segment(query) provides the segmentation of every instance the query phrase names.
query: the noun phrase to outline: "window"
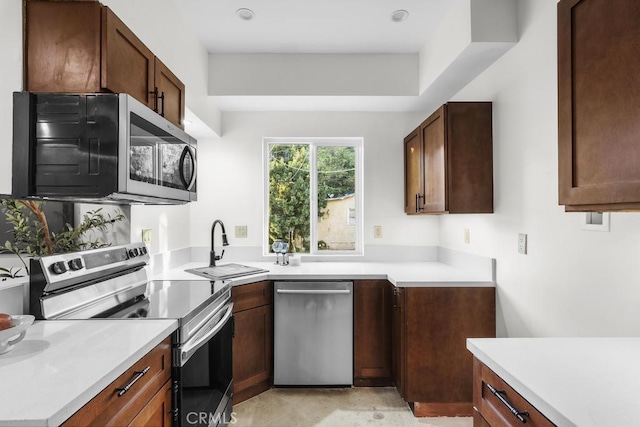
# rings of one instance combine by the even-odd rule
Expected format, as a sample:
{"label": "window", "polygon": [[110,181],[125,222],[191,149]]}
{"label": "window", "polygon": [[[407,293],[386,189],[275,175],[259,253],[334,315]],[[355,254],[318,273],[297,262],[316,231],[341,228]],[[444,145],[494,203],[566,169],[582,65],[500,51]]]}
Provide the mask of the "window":
{"label": "window", "polygon": [[291,251],[316,255],[331,254],[362,254],[362,138],[314,138],[264,138],[265,176],[265,253],[271,253],[273,241],[280,239],[289,243]]}

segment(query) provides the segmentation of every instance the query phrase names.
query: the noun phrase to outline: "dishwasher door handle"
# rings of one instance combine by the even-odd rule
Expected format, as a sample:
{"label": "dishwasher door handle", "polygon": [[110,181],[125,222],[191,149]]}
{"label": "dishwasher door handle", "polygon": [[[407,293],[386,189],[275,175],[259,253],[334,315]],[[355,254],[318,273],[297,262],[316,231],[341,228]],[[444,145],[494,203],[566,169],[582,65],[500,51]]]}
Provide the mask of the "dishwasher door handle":
{"label": "dishwasher door handle", "polygon": [[316,289],[277,289],[275,293],[282,294],[288,294],[311,295],[330,295],[345,294],[349,294],[352,292],[347,289],[328,290]]}

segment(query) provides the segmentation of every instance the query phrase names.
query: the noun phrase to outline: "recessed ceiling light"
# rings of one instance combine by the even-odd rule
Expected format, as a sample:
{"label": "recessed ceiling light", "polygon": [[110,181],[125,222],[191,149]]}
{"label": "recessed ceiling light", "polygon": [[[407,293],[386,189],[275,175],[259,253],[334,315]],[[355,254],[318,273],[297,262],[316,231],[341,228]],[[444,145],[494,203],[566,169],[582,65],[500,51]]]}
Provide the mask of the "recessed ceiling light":
{"label": "recessed ceiling light", "polygon": [[391,20],[395,22],[401,22],[405,20],[409,17],[409,12],[406,10],[404,10],[400,9],[402,10],[397,10],[392,13],[391,16]]}
{"label": "recessed ceiling light", "polygon": [[237,16],[242,19],[245,20],[251,20],[255,17],[255,13],[250,9],[246,8],[241,8],[236,11]]}

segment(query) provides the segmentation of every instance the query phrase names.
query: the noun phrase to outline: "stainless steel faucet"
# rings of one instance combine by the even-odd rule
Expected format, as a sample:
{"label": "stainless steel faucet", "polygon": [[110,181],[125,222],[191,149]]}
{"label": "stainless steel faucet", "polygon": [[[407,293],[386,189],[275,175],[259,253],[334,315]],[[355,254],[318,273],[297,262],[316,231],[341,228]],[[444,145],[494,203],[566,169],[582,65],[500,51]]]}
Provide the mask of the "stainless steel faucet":
{"label": "stainless steel faucet", "polygon": [[211,230],[211,241],[210,262],[210,266],[215,266],[217,261],[222,259],[224,255],[224,248],[220,256],[216,256],[214,244],[214,235],[216,224],[220,224],[222,231],[222,246],[228,246],[229,244],[227,239],[226,232],[223,222],[217,218],[213,223]]}

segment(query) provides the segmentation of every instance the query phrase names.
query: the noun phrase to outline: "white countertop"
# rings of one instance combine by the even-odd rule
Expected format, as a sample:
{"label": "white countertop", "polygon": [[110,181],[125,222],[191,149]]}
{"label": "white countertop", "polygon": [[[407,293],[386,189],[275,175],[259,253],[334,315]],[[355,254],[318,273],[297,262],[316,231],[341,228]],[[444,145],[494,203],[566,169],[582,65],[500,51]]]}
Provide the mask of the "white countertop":
{"label": "white countertop", "polygon": [[[298,266],[283,266],[268,262],[233,262],[240,264],[268,270],[268,272],[244,276],[230,279],[233,285],[239,285],[264,280],[324,280],[347,279],[357,280],[376,279],[388,280],[397,287],[424,287],[428,286],[437,287],[494,287],[495,283],[491,278],[470,269],[456,268],[440,262],[304,262]],[[192,262],[153,276],[153,280],[208,280],[205,278],[183,270],[206,267],[208,263],[198,262]],[[218,265],[223,265],[228,263],[219,261]]]}
{"label": "white countertop", "polygon": [[503,379],[550,420],[560,427],[569,426],[591,427],[602,426],[640,426],[638,411],[640,399],[640,338],[499,338],[495,339],[467,339],[467,347],[475,356]]}
{"label": "white countertop", "polygon": [[61,424],[137,361],[173,332],[177,326],[177,320],[124,320],[110,319],[106,320],[71,320],[37,321],[28,329],[26,337],[9,352],[0,356],[0,426],[56,426]]}

